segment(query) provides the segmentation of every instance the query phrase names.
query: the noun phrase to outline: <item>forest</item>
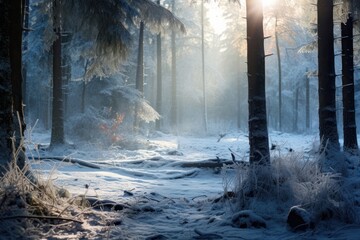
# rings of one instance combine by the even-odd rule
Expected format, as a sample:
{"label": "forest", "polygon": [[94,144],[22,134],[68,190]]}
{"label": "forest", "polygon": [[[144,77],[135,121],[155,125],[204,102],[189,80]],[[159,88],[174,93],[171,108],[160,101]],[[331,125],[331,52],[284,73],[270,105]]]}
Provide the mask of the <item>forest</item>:
{"label": "forest", "polygon": [[360,90],[360,24],[359,20],[360,2],[355,0],[60,0],[0,0],[0,239],[273,239],[358,239],[360,232],[360,163],[357,126],[360,122],[359,106]]}

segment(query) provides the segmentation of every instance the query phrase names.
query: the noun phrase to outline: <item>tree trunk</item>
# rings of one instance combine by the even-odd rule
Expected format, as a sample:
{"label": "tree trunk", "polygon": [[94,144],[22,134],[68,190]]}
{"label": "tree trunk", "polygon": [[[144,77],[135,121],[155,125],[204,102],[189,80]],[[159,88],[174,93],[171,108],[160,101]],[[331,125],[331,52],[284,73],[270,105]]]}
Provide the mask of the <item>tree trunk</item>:
{"label": "tree trunk", "polygon": [[[24,26],[25,30],[23,34],[23,38],[26,40],[23,43],[23,51],[25,54],[28,50],[28,42],[27,35],[28,35],[30,11],[30,6],[29,0],[23,0],[24,6],[23,5],[24,13]],[[25,105],[29,108],[29,100],[28,102],[26,91],[27,93],[27,65],[25,62],[23,65],[23,75],[23,100]]]}
{"label": "tree trunk", "polygon": [[[156,109],[159,114],[162,115],[162,60],[161,37],[161,33],[157,34],[157,86],[156,105]],[[161,125],[161,118],[157,120],[156,121],[156,130],[159,131],[160,131]],[[160,4],[160,0],[157,0],[157,4],[161,5]]]}
{"label": "tree trunk", "polygon": [[246,0],[247,33],[248,80],[249,116],[249,132],[250,154],[250,164],[270,164],[268,133],[267,124],[266,105],[265,82],[265,63],[264,44],[262,3],[261,0]]}
{"label": "tree trunk", "polygon": [[237,109],[237,126],[238,130],[240,130],[242,125],[241,122],[242,119],[241,108],[242,103],[241,94],[243,87],[241,83],[241,78],[240,61],[240,57],[238,60],[239,67],[238,65],[237,74],[237,78],[238,78],[236,82],[237,86],[236,90],[237,96],[237,105],[236,103]]}
{"label": "tree trunk", "polygon": [[[0,175],[3,175],[13,157],[16,157],[16,162],[20,168],[23,168],[25,164],[25,158],[24,149],[21,143],[21,138],[23,135],[25,129],[25,125],[23,113],[22,90],[22,35],[24,10],[23,5],[23,1],[13,1],[8,0],[0,2],[0,9],[2,9],[2,14],[0,14],[0,46],[0,81],[0,95],[2,100],[0,103]],[[15,149],[22,148],[22,150],[18,156],[13,156],[12,140],[13,136],[15,141]]]}
{"label": "tree trunk", "polygon": [[2,13],[0,15],[0,36],[1,34],[0,41],[0,85],[1,83],[0,92],[1,99],[0,104],[0,171],[0,176],[2,176],[7,168],[8,164],[13,156],[11,156],[12,150],[11,138],[14,130],[13,121],[13,117],[12,106],[13,102],[12,91],[12,85],[10,57],[10,30],[11,0],[6,1],[0,1],[0,8],[2,9]]}
{"label": "tree trunk", "polygon": [[87,84],[86,81],[86,76],[88,68],[89,62],[88,58],[87,60],[85,60],[84,74],[83,77],[82,86],[81,99],[81,103],[80,105],[81,109],[81,113],[85,113],[85,107],[86,91]]}
{"label": "tree trunk", "polygon": [[353,18],[351,13],[349,12],[347,22],[341,24],[342,48],[342,81],[343,89],[342,87],[343,105],[343,121],[344,143],[344,150],[353,151],[358,149],[357,137],[356,126],[355,112],[354,81],[354,72],[353,49]]}
{"label": "tree trunk", "polygon": [[207,125],[207,103],[206,90],[205,71],[205,57],[204,40],[205,42],[204,35],[204,0],[202,0],[201,5],[201,34],[202,44],[201,48],[202,52],[202,77],[203,95],[203,124],[205,133],[207,133],[208,128]]}
{"label": "tree trunk", "polygon": [[325,151],[325,153],[329,153],[329,151],[339,151],[340,149],[337,127],[336,110],[336,100],[335,96],[336,92],[335,79],[334,54],[334,44],[333,21],[333,0],[318,0],[318,44],[318,62],[319,68],[318,72],[319,76],[318,86],[319,96],[319,125],[321,144],[321,151]]}
{"label": "tree trunk", "polygon": [[[174,29],[172,29],[171,36],[171,51],[172,55],[171,64],[171,68],[172,88],[172,100],[171,115],[171,119],[173,132],[177,132],[177,107],[178,109],[177,102],[177,80],[176,76],[177,72],[176,59],[177,61],[176,54],[176,33]],[[174,15],[175,9],[175,0],[172,0],[172,12]]]}
{"label": "tree trunk", "polygon": [[[144,87],[144,22],[141,21],[140,24],[139,34],[138,53],[137,65],[136,80],[136,89],[142,93],[143,93]],[[138,107],[136,103],[135,105],[134,128],[135,132],[139,127],[138,111]]]}
{"label": "tree trunk", "polygon": [[71,80],[71,66],[70,45],[72,34],[68,32],[62,34],[62,44],[63,48],[62,55],[62,63],[63,93],[64,118],[67,118],[68,110],[69,85]]}
{"label": "tree trunk", "polygon": [[278,34],[277,30],[278,24],[278,18],[276,15],[275,26],[275,39],[277,55],[278,67],[278,92],[279,96],[278,103],[278,123],[279,131],[282,131],[282,71],[281,58],[280,51]]}
{"label": "tree trunk", "polygon": [[61,32],[61,9],[60,11],[61,4],[61,0],[54,0],[53,2],[54,24],[53,28],[57,38],[53,43],[52,49],[53,51],[53,83],[52,120],[51,139],[50,146],[53,147],[57,145],[61,145],[65,143],[64,132],[64,114],[63,93],[62,70],[62,65],[61,67],[62,59]]}
{"label": "tree trunk", "polygon": [[306,130],[310,130],[310,78],[307,74],[306,76],[306,111],[305,109],[306,113]]}
{"label": "tree trunk", "polygon": [[299,102],[299,88],[297,85],[295,91],[294,108],[294,116],[293,131],[296,132],[298,131],[298,112],[299,108],[298,110]]}

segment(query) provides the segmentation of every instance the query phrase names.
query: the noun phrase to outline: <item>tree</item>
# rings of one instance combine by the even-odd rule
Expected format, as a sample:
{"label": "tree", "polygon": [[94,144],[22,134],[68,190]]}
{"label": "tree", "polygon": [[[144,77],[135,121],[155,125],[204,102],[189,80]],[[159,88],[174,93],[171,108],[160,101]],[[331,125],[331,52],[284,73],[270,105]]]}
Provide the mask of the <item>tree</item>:
{"label": "tree", "polygon": [[[143,21],[140,22],[139,34],[138,53],[137,65],[136,78],[136,88],[139,92],[143,93],[144,83],[144,64],[143,66],[144,58],[144,50],[143,46],[144,42],[144,25],[145,25]],[[138,111],[138,107],[136,104],[135,109],[135,116],[134,127],[135,131],[139,126]]]}
{"label": "tree", "polygon": [[25,165],[25,156],[24,151],[20,151],[18,155],[13,155],[14,151],[23,148],[21,144],[21,140],[26,126],[24,121],[22,95],[22,35],[24,11],[23,1],[0,0],[0,6],[2,13],[0,16],[0,46],[0,93],[1,97],[0,108],[0,175],[3,175],[12,159],[16,158],[17,165],[22,169]]}
{"label": "tree", "polygon": [[[165,24],[163,23],[168,23],[169,27],[178,29],[183,32],[185,32],[185,28],[181,21],[176,18],[170,11],[161,6],[150,1],[138,0],[133,2],[135,6],[139,9],[141,21],[140,23],[138,52],[138,56],[136,78],[136,89],[143,93],[144,78],[143,59],[144,51],[143,47],[145,23],[154,28],[159,32],[161,31]],[[139,127],[139,123],[137,117],[137,107],[135,107],[135,116],[134,127],[135,129]],[[163,94],[159,91],[163,87],[158,81],[158,94]],[[161,68],[158,68],[158,78],[161,74]],[[156,100],[159,105],[162,98]],[[160,46],[158,44],[158,51],[160,50]],[[156,126],[160,128],[160,125]],[[159,124],[159,119],[157,123]],[[158,55],[159,58],[159,52]]]}
{"label": "tree", "polygon": [[247,35],[248,81],[249,125],[250,160],[250,164],[269,164],[270,162],[269,145],[267,123],[266,105],[265,86],[265,62],[264,43],[262,2],[259,0],[246,0]]}
{"label": "tree", "polygon": [[[172,102],[171,111],[171,124],[174,132],[177,127],[178,122],[177,121],[177,112],[178,108],[177,99],[177,80],[176,76],[177,72],[177,61],[176,54],[177,50],[176,45],[176,31],[172,28],[171,35],[171,66],[172,92],[171,97],[172,95],[172,99],[171,104]],[[172,0],[172,11],[174,14],[175,10],[175,0]]]}
{"label": "tree", "polygon": [[279,129],[281,132],[282,128],[282,68],[280,51],[278,31],[278,9],[276,10],[275,19],[275,37],[276,49],[278,65],[278,93],[279,95],[278,106]]}
{"label": "tree", "polygon": [[310,128],[310,77],[308,73],[308,71],[306,71],[305,89],[306,95],[305,113],[306,119],[305,118],[306,126],[306,130],[309,130]]}
{"label": "tree", "polygon": [[53,84],[52,95],[53,93],[52,102],[52,123],[51,134],[50,147],[53,147],[57,145],[61,145],[65,143],[64,126],[64,101],[63,90],[62,67],[62,35],[61,4],[61,0],[53,0],[53,27],[56,38],[52,45],[53,63]]}
{"label": "tree", "polygon": [[205,43],[204,28],[204,0],[202,0],[201,5],[201,50],[202,56],[201,54],[202,64],[202,77],[203,97],[203,121],[205,133],[207,132],[207,105],[206,90],[205,71],[205,51],[204,47]]}
{"label": "tree", "polygon": [[336,90],[335,81],[334,50],[333,16],[333,0],[318,0],[317,5],[318,36],[318,69],[319,113],[319,125],[321,144],[321,151],[327,154],[333,151],[338,152],[340,149],[337,127],[336,110],[336,101],[335,96]]}
{"label": "tree", "polygon": [[343,122],[344,144],[344,150],[349,151],[353,151],[358,149],[357,136],[356,127],[354,93],[354,61],[353,56],[354,52],[353,41],[353,14],[349,11],[353,10],[351,6],[351,0],[349,0],[350,8],[348,13],[346,13],[346,22],[341,22],[341,31],[342,63],[342,85],[343,107]]}
{"label": "tree", "polygon": [[[161,35],[160,31],[157,35],[157,86],[156,105],[156,109],[161,116],[162,113],[162,58],[161,39]],[[156,130],[160,130],[161,123],[161,119],[158,119],[156,122]],[[157,0],[157,3],[160,7],[160,0]]]}

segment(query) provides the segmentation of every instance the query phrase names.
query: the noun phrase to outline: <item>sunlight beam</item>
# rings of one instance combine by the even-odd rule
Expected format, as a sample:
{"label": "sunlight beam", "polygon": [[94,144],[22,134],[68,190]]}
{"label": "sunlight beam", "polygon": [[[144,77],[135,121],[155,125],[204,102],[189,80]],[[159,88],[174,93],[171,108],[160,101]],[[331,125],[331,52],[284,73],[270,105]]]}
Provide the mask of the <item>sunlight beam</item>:
{"label": "sunlight beam", "polygon": [[279,0],[262,0],[263,7],[264,9],[274,6],[277,2]]}

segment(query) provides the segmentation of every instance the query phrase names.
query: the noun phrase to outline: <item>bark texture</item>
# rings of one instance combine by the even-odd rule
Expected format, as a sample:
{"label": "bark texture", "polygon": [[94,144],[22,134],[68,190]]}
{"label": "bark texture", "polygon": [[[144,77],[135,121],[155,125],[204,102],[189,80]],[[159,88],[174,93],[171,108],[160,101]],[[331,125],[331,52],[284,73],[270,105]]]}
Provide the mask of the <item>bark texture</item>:
{"label": "bark texture", "polygon": [[353,18],[350,12],[346,23],[341,23],[342,49],[342,81],[343,89],[342,87],[343,101],[343,122],[344,144],[344,150],[352,151],[358,149],[357,134],[356,130],[355,107],[354,84],[354,71],[353,48]]}
{"label": "bark texture", "polygon": [[[140,25],[139,34],[138,53],[137,65],[136,80],[136,89],[142,93],[143,93],[144,89],[144,30],[145,24],[141,20]],[[135,107],[134,126],[134,130],[137,131],[139,127],[138,108],[137,103]]]}
{"label": "bark texture", "polygon": [[318,0],[317,6],[318,20],[318,71],[319,77],[318,81],[319,101],[319,126],[322,151],[328,152],[331,151],[339,151],[340,147],[337,127],[336,110],[336,100],[335,96],[336,92],[335,80],[334,53],[334,44],[333,21],[333,0]]}
{"label": "bark texture", "polygon": [[250,154],[250,163],[266,164],[270,163],[269,150],[268,132],[267,125],[266,102],[265,85],[265,65],[264,42],[263,25],[262,0],[247,0],[246,3],[247,31],[247,39],[248,75],[249,121],[249,132]]}
{"label": "bark texture", "polygon": [[22,33],[24,10],[23,1],[0,0],[0,7],[2,11],[0,15],[0,74],[0,94],[1,98],[0,105],[0,176],[4,173],[9,163],[13,158],[13,150],[12,139],[15,140],[14,145],[15,149],[23,148],[16,157],[17,163],[20,168],[23,168],[25,164],[25,158],[23,146],[21,144],[21,139],[26,126],[25,124],[23,111],[22,78]]}
{"label": "bark texture", "polygon": [[[161,34],[160,32],[157,36],[157,86],[156,105],[156,109],[157,111],[161,116],[162,112],[162,43]],[[156,122],[156,130],[158,130],[159,131],[161,127],[161,119],[158,119]],[[160,5],[160,1],[158,0],[157,3],[158,4]]]}
{"label": "bark texture", "polygon": [[61,33],[61,12],[60,8],[61,4],[61,0],[54,0],[53,4],[54,18],[54,29],[57,39],[53,43],[52,49],[53,51],[53,87],[52,120],[51,141],[50,146],[52,147],[57,145],[61,145],[65,143],[64,128],[64,108],[63,93],[62,70],[62,56]]}
{"label": "bark texture", "polygon": [[5,1],[1,0],[0,3],[0,8],[2,9],[2,13],[0,15],[0,46],[0,84],[1,82],[0,91],[1,100],[0,103],[0,168],[1,174],[3,174],[4,169],[7,165],[11,157],[11,143],[10,138],[13,132],[13,124],[12,103],[13,105],[12,94],[11,69],[10,60],[10,5],[10,0]]}
{"label": "bark texture", "polygon": [[[171,68],[172,88],[172,99],[171,116],[171,120],[173,132],[177,134],[177,128],[178,122],[177,111],[178,107],[177,100],[177,80],[176,76],[177,72],[177,68],[176,63],[177,65],[176,50],[176,33],[174,29],[172,29],[171,36],[171,56],[172,54],[171,61]],[[175,9],[175,0],[172,0],[172,12],[174,15]]]}

